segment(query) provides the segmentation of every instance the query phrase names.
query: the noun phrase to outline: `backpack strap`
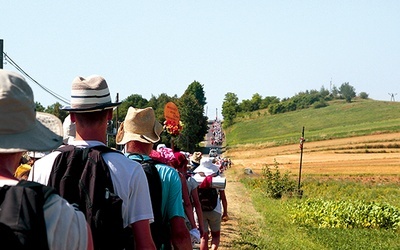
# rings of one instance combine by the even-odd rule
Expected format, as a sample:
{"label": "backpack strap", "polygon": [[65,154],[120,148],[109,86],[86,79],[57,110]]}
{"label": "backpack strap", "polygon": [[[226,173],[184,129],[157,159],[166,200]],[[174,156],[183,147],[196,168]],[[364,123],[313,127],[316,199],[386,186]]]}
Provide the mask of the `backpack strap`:
{"label": "backpack strap", "polygon": [[72,204],[77,204],[79,208],[85,215],[87,222],[91,225],[95,249],[120,249],[130,235],[126,235],[123,230],[122,207],[123,201],[115,194],[110,172],[109,167],[101,154],[112,152],[121,153],[103,145],[92,147],[82,148],[71,145],[58,148],[57,150],[62,152],[55,158],[49,179],[48,185],[55,187],[66,200]]}
{"label": "backpack strap", "polygon": [[[162,245],[169,247],[170,232],[169,225],[166,216],[163,215],[161,210],[162,204],[162,182],[160,176],[156,167],[156,165],[161,163],[151,158],[147,159],[142,155],[137,153],[132,153],[127,156],[128,158],[137,162],[141,164],[146,175],[147,180],[149,189],[153,212],[154,218],[154,222],[150,224],[150,227],[153,239],[157,249],[161,249]],[[170,248],[163,248],[168,249]]]}

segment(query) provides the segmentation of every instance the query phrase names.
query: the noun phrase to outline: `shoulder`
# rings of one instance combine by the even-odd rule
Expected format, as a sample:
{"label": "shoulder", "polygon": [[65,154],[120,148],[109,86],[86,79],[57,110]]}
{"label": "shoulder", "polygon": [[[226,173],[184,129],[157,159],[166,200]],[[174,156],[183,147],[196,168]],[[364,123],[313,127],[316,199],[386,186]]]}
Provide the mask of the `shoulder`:
{"label": "shoulder", "polygon": [[[48,235],[52,235],[49,239],[49,245],[50,249],[67,249],[66,246],[70,249],[85,249],[87,246],[88,236],[86,220],[84,214],[80,211],[76,209],[64,199],[60,196],[52,193],[46,201],[43,208],[44,210],[44,216]],[[64,236],[68,234],[68,238]]]}

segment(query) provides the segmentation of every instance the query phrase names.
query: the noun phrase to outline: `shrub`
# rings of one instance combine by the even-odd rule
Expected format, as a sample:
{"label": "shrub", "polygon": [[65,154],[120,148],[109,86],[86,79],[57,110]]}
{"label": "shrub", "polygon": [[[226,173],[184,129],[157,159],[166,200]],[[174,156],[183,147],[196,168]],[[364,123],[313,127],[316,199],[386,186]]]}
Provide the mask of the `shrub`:
{"label": "shrub", "polygon": [[398,230],[400,227],[400,210],[392,205],[375,202],[355,201],[334,201],[319,199],[309,199],[292,207],[292,211],[291,215],[294,223],[306,226],[321,228],[360,228],[383,229],[391,229]]}

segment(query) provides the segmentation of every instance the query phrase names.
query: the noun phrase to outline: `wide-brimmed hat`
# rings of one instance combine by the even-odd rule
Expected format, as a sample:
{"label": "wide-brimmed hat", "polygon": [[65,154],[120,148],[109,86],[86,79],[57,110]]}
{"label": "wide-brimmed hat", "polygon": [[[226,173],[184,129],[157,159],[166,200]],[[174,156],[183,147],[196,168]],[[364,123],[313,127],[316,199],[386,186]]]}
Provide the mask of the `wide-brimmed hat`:
{"label": "wide-brimmed hat", "polygon": [[219,167],[216,165],[212,163],[212,159],[210,158],[202,158],[200,162],[200,165],[192,172],[199,173],[203,172],[205,176],[208,176],[216,173],[219,171]]}
{"label": "wide-brimmed hat", "polygon": [[28,151],[48,151],[58,147],[62,144],[62,137],[63,133],[61,120],[55,116],[47,113],[36,112],[34,98],[32,90],[23,77],[16,73],[6,70],[0,69],[0,153],[10,153]]}
{"label": "wide-brimmed hat", "polygon": [[142,109],[135,108],[129,107],[127,114],[123,123],[119,127],[116,139],[117,144],[122,145],[128,142],[133,140],[138,141],[145,143],[155,143],[160,140],[159,136],[163,130],[163,126],[156,120],[155,115],[153,108],[149,107]]}
{"label": "wide-brimmed hat", "polygon": [[200,152],[194,152],[190,158],[190,161],[195,163],[200,164],[200,161],[202,157],[202,153]]}
{"label": "wide-brimmed hat", "polygon": [[70,106],[63,107],[62,109],[71,112],[81,113],[99,111],[112,108],[118,106],[121,102],[116,103],[112,103],[110,94],[108,86],[106,80],[102,77],[97,75],[93,75],[86,78],[80,76],[75,78],[72,83],[71,96]]}

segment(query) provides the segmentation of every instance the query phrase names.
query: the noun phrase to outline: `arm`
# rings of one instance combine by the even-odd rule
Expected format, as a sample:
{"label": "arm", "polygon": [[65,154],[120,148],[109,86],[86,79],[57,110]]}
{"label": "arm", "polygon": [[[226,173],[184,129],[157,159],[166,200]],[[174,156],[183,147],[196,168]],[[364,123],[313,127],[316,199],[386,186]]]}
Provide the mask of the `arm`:
{"label": "arm", "polygon": [[131,224],[135,241],[135,249],[149,249],[153,250],[156,249],[153,240],[151,236],[150,225],[149,220],[141,220]]}
{"label": "arm", "polygon": [[225,193],[225,190],[220,190],[220,198],[222,202],[223,209],[223,213],[222,216],[223,220],[227,220],[229,218],[228,216],[227,205],[227,201]]}
{"label": "arm", "polygon": [[201,205],[198,194],[198,189],[196,188],[194,189],[193,189],[191,193],[191,197],[193,198],[195,210],[197,215],[199,226],[200,235],[202,238],[204,233],[205,233],[204,229],[203,216],[202,212]]}
{"label": "arm", "polygon": [[92,238],[92,234],[91,229],[89,224],[87,222],[87,233],[88,237],[87,235],[88,239],[87,248],[89,250],[94,250],[94,247]]}
{"label": "arm", "polygon": [[73,249],[77,249],[81,250],[94,248],[91,235],[91,231],[82,212],[77,210],[64,199],[59,196],[60,195],[52,194],[46,201],[43,207],[44,211],[44,217],[46,226],[48,245],[50,249],[64,250]]}
{"label": "arm", "polygon": [[194,218],[193,207],[191,203],[189,194],[188,189],[187,183],[185,177],[181,174],[179,174],[181,180],[182,188],[182,192],[183,202],[185,213],[191,225],[191,229],[196,228],[197,228],[196,225]]}
{"label": "arm", "polygon": [[173,232],[171,235],[171,241],[173,246],[175,250],[192,250],[192,246],[189,232],[186,226],[184,218],[176,216],[170,219],[171,231]]}

